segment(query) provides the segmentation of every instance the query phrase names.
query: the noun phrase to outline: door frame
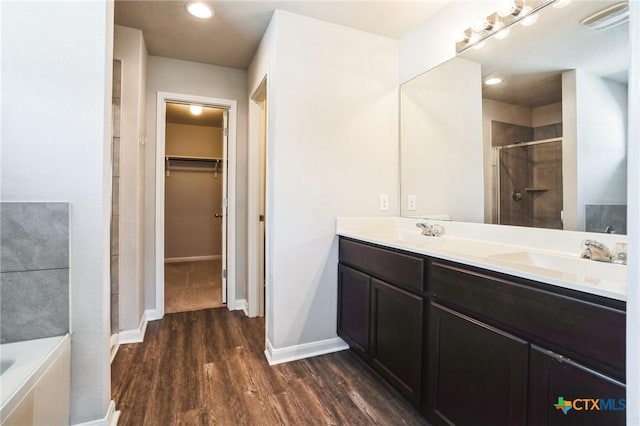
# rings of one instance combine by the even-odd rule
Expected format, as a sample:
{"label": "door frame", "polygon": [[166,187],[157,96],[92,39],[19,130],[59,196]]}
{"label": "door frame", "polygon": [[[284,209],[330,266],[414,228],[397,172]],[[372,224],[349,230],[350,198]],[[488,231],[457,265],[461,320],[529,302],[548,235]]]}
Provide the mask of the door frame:
{"label": "door frame", "polygon": [[[247,234],[247,316],[253,317],[259,316],[260,290],[259,268],[260,252],[259,248],[260,230],[260,194],[261,176],[260,169],[262,137],[268,152],[265,152],[265,165],[268,170],[269,162],[268,148],[269,144],[269,115],[268,98],[269,94],[268,81],[266,74],[261,82],[250,96],[249,103],[249,133],[248,156],[247,160],[248,166]],[[265,236],[266,240],[264,250],[265,279],[269,286],[269,264],[267,260],[269,256],[269,227],[265,225]],[[265,212],[268,222],[269,218],[269,180],[268,173],[266,169],[264,186],[266,192],[265,201]],[[265,318],[270,317],[269,298],[269,291],[265,290],[264,298],[265,307],[264,312]],[[264,127],[262,121],[263,117],[262,108],[259,104],[264,97],[266,112]],[[268,334],[269,322],[265,320],[265,335]]]}
{"label": "door frame", "polygon": [[165,173],[164,169],[166,140],[165,135],[166,102],[195,103],[228,110],[228,155],[227,162],[228,184],[227,231],[227,310],[243,309],[243,306],[236,306],[236,284],[235,280],[236,262],[236,151],[237,100],[214,98],[185,94],[157,91],[156,121],[155,206],[155,319],[161,319],[164,315],[164,240],[165,217],[164,213],[165,197]]}

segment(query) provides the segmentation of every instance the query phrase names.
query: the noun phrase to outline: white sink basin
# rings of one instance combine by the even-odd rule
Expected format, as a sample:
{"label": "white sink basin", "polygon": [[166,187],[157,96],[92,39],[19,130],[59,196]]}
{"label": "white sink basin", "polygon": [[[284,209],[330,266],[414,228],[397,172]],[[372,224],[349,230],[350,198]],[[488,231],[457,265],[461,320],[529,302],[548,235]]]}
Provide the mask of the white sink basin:
{"label": "white sink basin", "polygon": [[510,253],[496,254],[489,257],[497,260],[556,271],[557,271],[582,277],[591,282],[604,280],[625,283],[627,279],[627,270],[625,266],[583,259],[577,257],[531,252],[514,252]]}

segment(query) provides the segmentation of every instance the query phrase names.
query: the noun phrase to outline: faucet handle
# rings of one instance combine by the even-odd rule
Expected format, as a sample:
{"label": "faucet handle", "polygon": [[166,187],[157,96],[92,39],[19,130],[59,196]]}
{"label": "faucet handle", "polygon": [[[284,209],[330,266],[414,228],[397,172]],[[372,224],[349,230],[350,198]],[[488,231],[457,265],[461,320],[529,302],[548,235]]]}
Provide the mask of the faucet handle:
{"label": "faucet handle", "polygon": [[605,244],[598,241],[589,239],[586,239],[582,241],[581,246],[583,249],[594,248],[606,250],[608,250]]}
{"label": "faucet handle", "polygon": [[432,226],[431,224],[432,234],[432,235],[437,237],[443,235],[445,231],[445,227],[439,224],[433,224]]}
{"label": "faucet handle", "polygon": [[612,263],[627,265],[627,243],[621,242],[617,242],[613,247],[611,251],[612,253]]}

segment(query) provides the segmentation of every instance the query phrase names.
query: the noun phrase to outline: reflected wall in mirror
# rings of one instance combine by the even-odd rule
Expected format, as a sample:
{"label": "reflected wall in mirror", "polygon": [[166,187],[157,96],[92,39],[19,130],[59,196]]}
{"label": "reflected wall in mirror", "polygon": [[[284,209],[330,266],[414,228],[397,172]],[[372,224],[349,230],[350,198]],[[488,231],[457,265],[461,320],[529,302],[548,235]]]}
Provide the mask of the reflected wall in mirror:
{"label": "reflected wall in mirror", "polygon": [[[448,217],[452,220],[626,234],[627,134],[628,22],[602,29],[592,29],[580,24],[584,19],[619,2],[575,1],[563,8],[545,7],[539,11],[537,21],[532,26],[512,25],[507,39],[489,38],[481,49],[468,48],[455,58],[401,85],[401,215],[413,217]],[[489,85],[484,82],[491,78],[501,79],[498,84]]]}

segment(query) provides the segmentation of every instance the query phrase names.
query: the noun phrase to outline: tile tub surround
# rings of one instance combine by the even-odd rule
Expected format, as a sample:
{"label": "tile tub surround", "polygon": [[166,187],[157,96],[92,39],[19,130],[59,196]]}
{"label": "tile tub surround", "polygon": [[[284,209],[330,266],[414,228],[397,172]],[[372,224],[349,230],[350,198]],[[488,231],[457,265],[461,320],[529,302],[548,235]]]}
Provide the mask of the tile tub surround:
{"label": "tile tub surround", "polygon": [[[438,223],[445,227],[445,237],[422,237],[415,224],[424,220],[397,217],[383,218],[350,218],[337,218],[336,234],[385,246],[418,253],[541,282],[619,300],[626,301],[627,287],[625,266],[609,264],[579,259],[580,245],[583,240],[588,238],[600,241],[611,247],[617,242],[626,242],[626,236],[580,232],[461,222],[426,220],[430,224]],[[505,260],[510,253],[515,255],[530,254],[553,259],[566,260],[570,266],[575,266],[575,262],[584,262],[585,270],[592,269],[600,271],[597,277],[590,273],[573,273],[564,271],[562,267],[541,267]]]}
{"label": "tile tub surround", "polygon": [[4,343],[48,337],[66,334],[69,329],[69,203],[40,203],[2,202],[0,208],[0,341]]}

